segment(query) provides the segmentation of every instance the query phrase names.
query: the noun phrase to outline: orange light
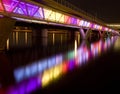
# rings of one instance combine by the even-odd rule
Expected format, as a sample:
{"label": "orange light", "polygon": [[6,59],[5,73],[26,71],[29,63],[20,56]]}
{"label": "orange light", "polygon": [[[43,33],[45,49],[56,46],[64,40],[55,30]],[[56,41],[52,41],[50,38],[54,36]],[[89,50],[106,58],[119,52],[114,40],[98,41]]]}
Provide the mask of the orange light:
{"label": "orange light", "polygon": [[0,11],[3,11],[4,10],[2,5],[0,1]]}

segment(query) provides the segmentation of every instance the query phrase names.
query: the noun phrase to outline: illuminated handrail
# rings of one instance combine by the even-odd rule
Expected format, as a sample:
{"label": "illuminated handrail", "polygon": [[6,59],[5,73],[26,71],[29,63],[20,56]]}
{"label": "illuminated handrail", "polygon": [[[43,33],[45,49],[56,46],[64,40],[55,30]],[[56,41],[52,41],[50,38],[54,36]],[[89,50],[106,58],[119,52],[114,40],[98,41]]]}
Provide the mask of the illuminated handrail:
{"label": "illuminated handrail", "polygon": [[49,7],[45,7],[39,4],[37,4],[34,2],[29,2],[29,0],[22,1],[20,0],[2,0],[2,2],[0,2],[0,14],[2,14],[10,17],[15,18],[18,20],[20,20],[24,18],[26,19],[22,20],[23,21],[29,21],[39,23],[42,21],[42,23],[46,21],[48,23],[50,22],[63,24],[64,26],[64,24],[67,25],[65,24],[72,26],[76,26],[81,28],[82,27],[89,28],[93,29],[100,30],[108,32],[115,33],[117,34],[118,33],[117,31],[110,28],[109,27],[100,25],[96,23],[91,22],[81,18],[77,17],[67,14],[65,14],[61,12],[57,12],[56,10],[48,8]]}
{"label": "illuminated handrail", "polygon": [[102,22],[100,23],[105,24],[103,21],[97,18],[96,17],[96,16],[91,15],[91,14],[77,7],[69,2],[65,0],[53,0],[51,1],[56,1],[56,2],[65,6],[69,8],[79,12],[91,18],[92,19],[94,20],[92,21]]}

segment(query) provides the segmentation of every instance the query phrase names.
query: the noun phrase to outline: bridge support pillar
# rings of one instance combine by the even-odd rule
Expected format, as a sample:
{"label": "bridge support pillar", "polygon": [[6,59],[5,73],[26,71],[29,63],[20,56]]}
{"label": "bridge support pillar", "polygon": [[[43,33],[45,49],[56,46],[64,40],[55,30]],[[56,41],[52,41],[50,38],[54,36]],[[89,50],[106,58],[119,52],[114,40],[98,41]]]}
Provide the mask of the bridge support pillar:
{"label": "bridge support pillar", "polygon": [[81,38],[84,39],[85,39],[85,34],[84,29],[80,28],[79,30],[81,35]]}
{"label": "bridge support pillar", "polygon": [[0,50],[5,50],[6,42],[6,41],[8,38],[13,29],[15,22],[15,20],[11,18],[7,17],[2,17],[4,18],[0,18]]}
{"label": "bridge support pillar", "polygon": [[110,37],[111,37],[111,32],[107,32],[107,36]]}
{"label": "bridge support pillar", "polygon": [[112,35],[112,33],[110,32],[103,31],[99,31],[101,39],[102,38],[111,37]]}
{"label": "bridge support pillar", "polygon": [[79,30],[81,35],[81,37],[83,40],[87,40],[89,36],[90,38],[91,36],[90,34],[91,32],[93,30],[87,29],[85,33],[84,29],[80,28]]}
{"label": "bridge support pillar", "polygon": [[33,32],[33,36],[34,44],[38,44],[36,45],[42,44],[42,46],[47,46],[47,45],[48,39],[47,41],[48,37],[48,31],[49,30],[45,29],[40,28],[42,29],[38,28],[34,28],[32,32]]}

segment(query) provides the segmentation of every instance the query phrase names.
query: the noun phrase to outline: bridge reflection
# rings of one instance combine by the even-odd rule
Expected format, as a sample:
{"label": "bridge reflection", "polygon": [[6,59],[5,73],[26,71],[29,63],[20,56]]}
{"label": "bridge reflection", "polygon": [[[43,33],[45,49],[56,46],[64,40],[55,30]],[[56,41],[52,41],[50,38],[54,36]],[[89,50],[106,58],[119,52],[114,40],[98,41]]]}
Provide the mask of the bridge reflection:
{"label": "bridge reflection", "polygon": [[45,59],[34,61],[27,65],[14,69],[14,77],[16,81],[16,84],[9,86],[7,90],[7,94],[24,94],[29,93],[38,89],[41,89],[46,86],[60,78],[63,75],[69,72],[70,71],[74,70],[75,68],[79,68],[88,64],[88,60],[89,61],[101,55],[109,49],[114,43],[116,39],[115,37],[111,37],[113,38],[108,38],[105,40],[101,40],[97,42],[91,44],[89,47],[87,46],[85,41],[84,40],[80,46],[77,45],[77,41],[75,39],[74,45],[74,49],[70,50],[67,52],[62,53],[54,55],[54,56],[49,57]]}

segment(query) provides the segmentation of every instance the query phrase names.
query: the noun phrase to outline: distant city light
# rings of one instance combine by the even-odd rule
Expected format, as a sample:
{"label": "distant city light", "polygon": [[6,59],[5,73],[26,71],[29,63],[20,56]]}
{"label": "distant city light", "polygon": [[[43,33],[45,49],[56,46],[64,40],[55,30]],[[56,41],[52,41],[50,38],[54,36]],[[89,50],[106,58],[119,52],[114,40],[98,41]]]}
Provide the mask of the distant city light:
{"label": "distant city light", "polygon": [[120,24],[107,24],[107,26],[118,27],[120,27]]}

